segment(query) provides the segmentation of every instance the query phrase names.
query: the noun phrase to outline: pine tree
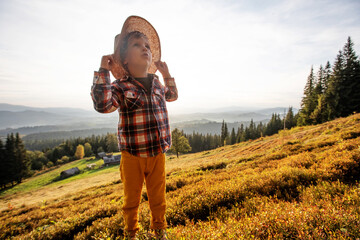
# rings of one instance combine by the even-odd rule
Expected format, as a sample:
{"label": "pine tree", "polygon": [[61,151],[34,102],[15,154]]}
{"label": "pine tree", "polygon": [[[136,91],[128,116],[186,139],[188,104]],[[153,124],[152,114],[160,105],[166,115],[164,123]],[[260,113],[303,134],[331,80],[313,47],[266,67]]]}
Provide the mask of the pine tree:
{"label": "pine tree", "polygon": [[108,133],[106,137],[106,146],[107,152],[115,152],[119,151],[118,145],[118,141],[116,136],[117,135],[113,134]]}
{"label": "pine tree", "polygon": [[317,79],[314,90],[314,94],[317,100],[318,96],[324,93],[325,85],[325,79],[326,75],[325,70],[322,66],[321,64],[319,70],[317,74]]}
{"label": "pine tree", "polygon": [[239,140],[237,141],[241,142],[245,141],[245,129],[244,124],[241,124],[240,127],[238,137]]}
{"label": "pine tree", "polygon": [[360,111],[360,63],[358,58],[353,48],[353,42],[349,36],[347,42],[343,49],[344,62],[343,81],[343,86],[341,94],[339,103],[341,106],[341,116],[345,117],[351,114],[355,111]]}
{"label": "pine tree", "polygon": [[289,107],[285,118],[285,128],[290,129],[295,126],[296,126],[296,124],[292,108],[293,107]]}
{"label": "pine tree", "polygon": [[222,146],[226,145],[226,141],[228,138],[229,134],[228,130],[227,123],[225,123],[224,119],[223,121],[221,131],[221,142]]}
{"label": "pine tree", "polygon": [[21,183],[23,178],[24,178],[28,176],[30,171],[30,165],[31,165],[30,161],[27,157],[25,148],[21,138],[20,139],[19,133],[16,133],[15,142],[15,158],[14,160],[16,164],[15,166],[16,170],[15,176],[17,183]]}
{"label": "pine tree", "polygon": [[235,130],[233,127],[230,135],[230,144],[232,145],[236,143],[236,137]]}
{"label": "pine tree", "polygon": [[273,113],[271,119],[266,126],[265,131],[265,135],[269,136],[274,134],[278,132],[279,130],[283,128],[283,124],[279,114]]}
{"label": "pine tree", "polygon": [[311,124],[310,114],[313,112],[316,106],[316,100],[314,88],[315,78],[313,70],[313,67],[311,67],[311,70],[307,80],[307,82],[304,89],[304,96],[302,99],[300,112],[300,116],[299,120],[298,125],[306,125]]}
{"label": "pine tree", "polygon": [[5,175],[6,183],[4,184],[11,183],[13,186],[15,179],[16,181],[16,175],[17,171],[15,159],[16,157],[15,138],[13,133],[9,134],[11,135],[7,135],[6,143],[5,148],[5,164],[4,168],[6,169],[6,173]]}
{"label": "pine tree", "polygon": [[327,111],[328,117],[327,115],[327,120],[332,120],[338,117],[340,117],[341,113],[340,96],[342,92],[342,86],[344,63],[344,59],[342,51],[339,51],[332,69],[332,75],[331,75],[328,83],[328,87],[325,93],[326,113]]}
{"label": "pine tree", "polygon": [[6,171],[7,169],[5,167],[5,151],[3,143],[0,138],[0,166],[3,166],[1,167],[0,168],[0,187],[3,188],[5,187],[6,183]]}
{"label": "pine tree", "polygon": [[324,69],[323,77],[324,79],[323,93],[324,95],[326,91],[327,91],[329,83],[330,78],[332,73],[331,65],[329,61],[327,61],[327,62]]}
{"label": "pine tree", "polygon": [[317,107],[316,108],[310,116],[314,124],[318,124],[322,123],[326,121],[327,113],[325,102],[325,99],[324,94],[320,94],[322,95],[319,95]]}

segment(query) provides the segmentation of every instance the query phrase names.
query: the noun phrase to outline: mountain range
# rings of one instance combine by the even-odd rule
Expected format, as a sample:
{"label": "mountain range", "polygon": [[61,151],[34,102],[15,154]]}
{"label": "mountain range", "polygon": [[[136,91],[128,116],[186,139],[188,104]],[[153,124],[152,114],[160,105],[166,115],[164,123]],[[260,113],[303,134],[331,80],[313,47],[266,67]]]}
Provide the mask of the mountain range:
{"label": "mountain range", "polygon": [[[89,130],[89,133],[99,132],[98,128],[108,132],[109,128],[113,128],[115,133],[118,120],[118,113],[103,114],[93,111],[76,108],[40,108],[18,105],[13,105],[5,103],[0,103],[0,136],[3,137],[12,132],[18,132],[22,135],[27,135],[36,133],[60,131]],[[174,114],[169,115],[172,128],[178,128],[182,130],[186,133],[199,132],[204,134],[209,133],[219,133],[221,128],[221,124],[223,120],[228,123],[228,129],[239,127],[242,122],[245,126],[252,120],[256,123],[262,122],[266,123],[270,120],[273,113],[277,113],[283,116],[288,109],[283,107],[259,109],[232,107],[234,108],[223,108],[224,111],[218,110],[214,110],[214,112],[202,113]],[[294,114],[299,110],[293,109]]]}

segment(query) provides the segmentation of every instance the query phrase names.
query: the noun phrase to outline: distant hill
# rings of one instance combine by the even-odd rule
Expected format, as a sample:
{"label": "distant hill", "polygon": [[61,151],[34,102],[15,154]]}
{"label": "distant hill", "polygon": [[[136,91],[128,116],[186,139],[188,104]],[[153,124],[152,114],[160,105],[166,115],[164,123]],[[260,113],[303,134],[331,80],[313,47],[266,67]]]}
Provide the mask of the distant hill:
{"label": "distant hill", "polygon": [[82,109],[78,108],[58,107],[44,108],[40,108],[32,107],[21,105],[16,105],[4,103],[0,103],[0,111],[10,111],[14,112],[31,111],[39,111],[44,112],[53,113],[61,115],[68,115],[73,116],[73,115],[77,116],[85,114],[86,115],[91,116],[89,115],[93,115],[97,114],[95,112]]}
{"label": "distant hill", "polygon": [[[252,119],[257,122],[264,121],[268,121],[273,113],[280,114],[281,118],[288,109],[289,108],[279,107],[277,108],[271,108],[256,110],[249,110],[245,111],[236,109],[237,110],[220,111],[216,112],[196,113],[182,114],[170,115],[171,122],[174,123],[189,121],[199,120],[206,119],[210,121],[221,122],[224,120],[227,122],[248,122]],[[293,108],[294,115],[298,112],[298,109]]]}
{"label": "distant hill", "polygon": [[[211,121],[209,120],[203,119],[199,121],[194,120],[194,121],[179,122],[171,124],[171,129],[177,128],[184,131],[184,133],[189,134],[193,134],[191,133],[195,132],[203,134],[220,134],[221,130],[222,122]],[[244,127],[244,128],[250,125],[250,121],[242,121],[240,122],[227,122],[227,124],[229,132],[234,128],[236,132],[237,130],[243,123]],[[263,119],[261,122],[265,124],[271,119]],[[254,122],[257,126],[260,122],[260,121],[254,121]]]}
{"label": "distant hill", "polygon": [[64,131],[54,131],[50,132],[34,133],[27,135],[22,138],[25,142],[26,145],[26,141],[39,140],[46,140],[63,139],[67,139],[80,137],[84,138],[93,135],[98,136],[96,135],[101,135],[109,133],[116,133],[117,129],[115,127],[111,128],[107,128],[87,129],[82,130]]}
{"label": "distant hill", "polygon": [[[77,108],[37,108],[19,105],[13,105],[4,103],[0,103],[0,137],[4,138],[8,134],[12,132],[18,132],[22,135],[26,135],[38,133],[44,133],[48,137],[47,132],[83,130],[78,132],[62,134],[63,136],[76,137],[75,134],[81,132],[82,137],[88,129],[88,136],[99,130],[89,130],[90,129],[116,128],[118,120],[118,113],[102,114],[95,111],[90,111]],[[187,133],[197,132],[205,134],[208,133],[220,133],[221,123],[224,119],[228,124],[230,131],[233,126],[236,130],[242,122],[246,127],[252,118],[255,123],[263,122],[267,123],[274,112],[282,116],[287,109],[283,107],[262,109],[248,108],[240,108],[233,107],[215,110],[214,112],[202,113],[176,114],[170,115],[171,128],[177,127]],[[38,134],[37,137],[41,138],[45,135]],[[293,108],[294,115],[298,110]]]}
{"label": "distant hill", "polygon": [[67,131],[88,129],[97,128],[104,128],[116,126],[118,120],[118,116],[117,112],[108,114],[102,114],[95,111],[91,111],[75,108],[36,108],[18,105],[15,105],[0,103],[0,137],[3,137],[12,132],[18,132],[22,135],[45,132],[58,131]]}
{"label": "distant hill", "polygon": [[21,126],[36,126],[49,124],[50,122],[53,124],[60,124],[65,121],[70,121],[71,119],[67,116],[52,113],[41,111],[26,110],[24,111],[17,112],[7,111],[0,111],[0,128],[16,127]]}

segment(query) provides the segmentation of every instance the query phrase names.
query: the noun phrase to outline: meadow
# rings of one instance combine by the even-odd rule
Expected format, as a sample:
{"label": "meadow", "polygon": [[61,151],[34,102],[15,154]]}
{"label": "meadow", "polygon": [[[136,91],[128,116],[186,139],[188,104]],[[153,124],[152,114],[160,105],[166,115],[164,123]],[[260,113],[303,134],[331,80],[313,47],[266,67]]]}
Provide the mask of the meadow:
{"label": "meadow", "polygon": [[[360,114],[355,114],[345,118],[341,118],[320,125],[301,127],[281,131],[275,135],[199,153],[182,155],[179,159],[173,156],[167,157],[167,218],[169,239],[179,240],[192,239],[360,239]],[[122,197],[122,185],[120,180],[107,178],[106,170],[118,174],[116,168],[95,171],[98,177],[103,177],[107,182],[90,187],[86,186],[61,196],[32,203],[24,203],[20,205],[9,204],[0,214],[0,239],[122,239],[124,223],[121,211]],[[23,183],[32,186],[23,189],[19,188],[2,194],[0,201],[22,201],[21,191],[35,192],[45,188],[49,191],[57,191],[59,182],[37,186],[32,178]],[[139,213],[141,227],[140,238],[144,240],[150,224],[150,211],[148,205],[146,191],[144,187]],[[89,174],[68,179],[65,184],[77,185],[86,178],[89,183],[91,178]],[[48,172],[33,178],[45,178],[48,182],[57,175]],[[95,159],[77,161],[95,161]]]}

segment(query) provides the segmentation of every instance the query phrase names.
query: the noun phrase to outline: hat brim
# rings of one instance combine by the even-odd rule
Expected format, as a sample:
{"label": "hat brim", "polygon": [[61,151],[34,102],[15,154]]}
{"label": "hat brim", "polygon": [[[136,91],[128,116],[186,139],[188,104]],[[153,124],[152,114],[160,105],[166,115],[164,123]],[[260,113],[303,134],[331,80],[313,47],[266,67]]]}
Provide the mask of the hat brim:
{"label": "hat brim", "polygon": [[[116,57],[121,61],[119,54],[119,49],[123,40],[125,36],[131,32],[138,31],[146,35],[148,39],[150,46],[152,54],[152,62],[148,70],[148,73],[155,73],[157,70],[155,63],[156,62],[161,60],[161,49],[160,40],[158,35],[154,27],[145,19],[141,17],[137,16],[129,16],[125,21],[123,25],[121,33],[115,37],[114,48],[114,52],[117,56]],[[115,74],[119,76],[116,76],[113,74],[115,78],[121,78],[128,74],[124,68],[120,65],[120,69],[117,69],[118,73]]]}

